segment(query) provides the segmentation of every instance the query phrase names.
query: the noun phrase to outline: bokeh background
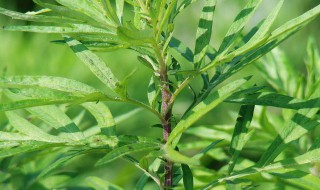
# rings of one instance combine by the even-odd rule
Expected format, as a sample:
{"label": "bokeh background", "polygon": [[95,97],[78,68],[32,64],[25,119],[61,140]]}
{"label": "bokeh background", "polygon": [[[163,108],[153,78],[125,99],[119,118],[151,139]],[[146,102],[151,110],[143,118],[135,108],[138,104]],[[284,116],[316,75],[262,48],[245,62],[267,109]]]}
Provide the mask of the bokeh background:
{"label": "bokeh background", "polygon": [[[74,55],[68,47],[52,43],[49,41],[60,39],[60,35],[53,35],[0,31],[0,75],[46,75],[67,77],[78,80],[91,85],[103,88],[103,86]],[[116,75],[120,78],[124,78],[133,70],[137,69],[136,73],[129,79],[129,94],[134,97],[142,101],[147,102],[146,92],[151,73],[137,61],[136,54],[126,50],[122,50],[117,52],[107,53],[98,53],[105,61],[109,62]],[[131,165],[123,161],[116,161],[102,168],[94,168],[92,160],[96,159],[94,155],[79,158],[73,161],[72,169],[79,172],[80,176],[82,171],[90,172],[96,175],[101,175],[105,178],[128,189],[133,186],[134,182],[138,179],[138,175],[133,175],[133,173],[141,174]],[[293,65],[304,74],[305,71],[303,65],[307,41],[309,36],[313,36],[319,45],[320,39],[320,18],[318,18],[281,45],[281,49],[288,54]],[[214,47],[218,47],[234,18],[244,5],[246,1],[242,0],[218,0],[213,29],[213,34],[211,42]],[[158,123],[157,119],[146,111],[142,110],[137,114],[118,123],[118,132],[124,134],[136,134],[154,137],[161,136],[162,132],[160,129],[150,127]],[[176,20],[175,29],[175,36],[184,42],[193,49],[197,24],[201,8],[202,1],[199,1],[185,10]],[[276,27],[287,21],[319,4],[320,0],[287,0],[284,5],[280,14],[274,25]],[[214,124],[225,124],[234,123],[235,119],[226,113],[237,107],[226,104],[217,108],[200,122]],[[30,0],[0,0],[0,6],[13,10],[24,12],[40,9]],[[266,0],[251,21],[249,26],[244,30],[246,31],[271,11],[277,0]],[[192,101],[192,96],[187,93],[183,93],[179,98],[175,108],[175,116],[178,118],[182,112]],[[114,103],[107,103],[115,118],[136,108],[126,104]],[[249,74],[253,74],[258,84],[262,85],[264,82],[256,71],[254,67],[249,67],[240,73],[240,75]],[[14,21],[4,16],[0,15],[0,25],[26,24],[24,22],[18,21]],[[86,114],[84,126],[94,125],[93,118]],[[7,122],[3,114],[0,114],[0,126],[2,126]],[[69,114],[74,117],[78,112],[75,107]],[[0,99],[0,102],[5,100]]]}

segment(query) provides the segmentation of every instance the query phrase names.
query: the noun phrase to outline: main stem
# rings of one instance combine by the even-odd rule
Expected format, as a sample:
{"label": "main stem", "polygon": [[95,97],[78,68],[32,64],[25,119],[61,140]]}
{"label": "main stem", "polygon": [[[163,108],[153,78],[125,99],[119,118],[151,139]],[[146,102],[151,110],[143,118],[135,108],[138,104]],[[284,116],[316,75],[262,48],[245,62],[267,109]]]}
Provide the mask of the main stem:
{"label": "main stem", "polygon": [[[170,118],[171,120],[172,111],[170,107],[169,108],[169,104],[171,97],[171,93],[169,88],[167,72],[166,71],[160,76],[161,78],[162,86],[161,84],[162,102],[162,115],[164,119],[162,122],[163,130],[164,143],[166,143],[171,132],[171,123]],[[170,160],[165,160],[165,164],[164,168],[165,174],[164,189],[167,190],[171,189],[172,185],[173,173],[173,162],[169,161]]]}
{"label": "main stem", "polygon": [[[169,84],[167,68],[164,57],[166,57],[160,52],[162,52],[160,47],[156,45],[155,44],[155,48],[159,63],[160,67],[160,76],[161,88],[162,110],[161,108],[162,121],[163,133],[164,143],[166,143],[171,132],[171,125],[172,109],[170,105],[169,106],[170,102],[172,94],[171,95]],[[165,190],[169,190],[172,189],[173,173],[173,164],[174,163],[169,160],[165,160],[164,173],[165,171],[165,179],[163,185]]]}

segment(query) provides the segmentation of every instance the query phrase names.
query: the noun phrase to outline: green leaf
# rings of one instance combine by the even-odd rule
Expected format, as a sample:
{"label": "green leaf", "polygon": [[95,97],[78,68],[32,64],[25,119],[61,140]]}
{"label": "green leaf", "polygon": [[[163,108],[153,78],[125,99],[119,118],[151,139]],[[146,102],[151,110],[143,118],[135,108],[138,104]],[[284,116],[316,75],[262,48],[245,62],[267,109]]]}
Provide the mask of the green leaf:
{"label": "green leaf", "polygon": [[64,164],[73,158],[83,153],[80,151],[78,152],[60,157],[54,161],[55,162],[49,164],[48,166],[43,169],[37,177],[37,179],[39,179],[45,176],[51,172]]}
{"label": "green leaf", "polygon": [[267,40],[271,41],[278,38],[283,35],[284,35],[301,28],[314,19],[320,14],[320,5],[317,5],[317,6],[301,15],[300,16],[293,19],[282,25],[271,33],[271,37]]}
{"label": "green leaf", "polygon": [[45,142],[35,141],[28,141],[23,143],[18,146],[13,147],[5,149],[1,149],[0,154],[0,159],[12,156],[18,155],[24,153],[40,150],[47,148],[52,147],[55,145],[53,144],[49,144]]}
{"label": "green leaf", "polygon": [[295,109],[295,110],[307,108],[320,108],[320,97],[316,97],[308,100],[304,100],[295,98],[289,96],[276,93],[264,92],[257,92],[259,93],[250,94],[243,97],[238,98],[235,96],[229,98],[224,102],[235,103],[250,105],[256,105],[269,106],[282,108]]}
{"label": "green leaf", "polygon": [[185,164],[181,164],[181,166],[183,174],[183,179],[184,189],[187,190],[193,190],[194,186],[193,188],[193,175],[191,170],[188,165]]}
{"label": "green leaf", "polygon": [[138,108],[134,109],[126,113],[120,115],[114,118],[116,124],[118,124],[126,121],[130,118],[131,118],[135,115],[139,113],[144,109],[141,108]]}
{"label": "green leaf", "polygon": [[281,169],[279,170],[278,170],[270,172],[269,173],[285,181],[285,182],[301,188],[304,189],[316,189],[318,188],[320,183],[320,179],[318,177],[306,172],[294,169]]}
{"label": "green leaf", "polygon": [[1,7],[0,8],[0,14],[2,14],[11,17],[12,19],[30,21],[39,22],[43,22],[62,23],[80,23],[83,22],[75,19],[65,17],[53,16],[38,15],[26,14],[13,11],[5,9]]}
{"label": "green leaf", "polygon": [[195,68],[199,68],[201,64],[201,63],[205,56],[209,45],[212,32],[213,18],[216,4],[216,0],[206,0],[200,16],[200,19],[198,25],[196,36],[195,51],[194,56]]}
{"label": "green leaf", "polygon": [[120,23],[122,24],[123,22],[123,18],[124,4],[124,0],[117,0],[116,3],[116,13],[118,17]]}
{"label": "green leaf", "polygon": [[92,177],[87,177],[86,180],[87,184],[95,190],[122,190],[124,189],[120,187],[111,183],[106,181],[106,180],[99,178],[100,177],[90,176]]}
{"label": "green leaf", "polygon": [[41,26],[36,25],[18,26],[3,26],[2,29],[8,31],[22,31],[26,32],[45,33],[64,34],[73,34],[77,33],[84,34],[97,34],[114,35],[114,33],[104,29],[99,28],[84,24],[70,24],[70,26]]}
{"label": "green leaf", "polygon": [[211,94],[201,102],[198,104],[190,111],[185,115],[173,130],[168,139],[167,145],[174,147],[176,146],[179,140],[182,133],[198,120],[214,108],[221,103],[230,96],[231,96],[232,93],[236,92],[239,87],[245,83],[250,79],[250,77],[248,78],[240,79],[232,82],[222,87],[218,90],[215,92]]}
{"label": "green leaf", "polygon": [[274,140],[262,156],[258,162],[259,166],[264,166],[270,163],[286,148],[289,143],[299,138],[315,127],[320,125],[320,122],[312,119],[318,111],[318,109],[302,109],[297,112],[291,119],[289,123],[283,130]]}
{"label": "green leaf", "polygon": [[40,107],[28,108],[27,110],[34,115],[50,126],[58,130],[64,138],[67,138],[75,141],[79,141],[83,139],[84,139],[84,135],[71,119],[65,114],[62,110],[55,106],[44,106]]}
{"label": "green leaf", "polygon": [[223,40],[219,49],[219,53],[222,54],[226,53],[231,47],[233,43],[235,43],[236,40],[240,34],[244,27],[247,23],[250,18],[255,12],[259,5],[261,4],[262,0],[249,0],[247,4],[246,5],[236,17],[229,29]]}
{"label": "green leaf", "polygon": [[106,105],[100,102],[98,103],[92,103],[88,102],[81,105],[86,108],[95,118],[101,131],[101,133],[107,136],[111,136],[115,135],[116,129],[116,124],[113,118],[112,114],[109,109]]}
{"label": "green leaf", "polygon": [[148,102],[149,100],[149,105],[153,108],[155,108],[157,102],[155,101],[157,101],[157,97],[159,93],[157,93],[157,90],[155,82],[154,76],[151,76],[151,77],[148,88],[147,92]]}
{"label": "green leaf", "polygon": [[98,161],[96,164],[97,166],[101,165],[106,164],[112,161],[122,157],[126,155],[143,151],[148,151],[158,149],[160,148],[159,144],[157,144],[151,143],[153,144],[147,143],[140,143],[138,144],[131,144],[119,147],[114,149],[105,156],[99,160]]}
{"label": "green leaf", "polygon": [[120,39],[133,45],[145,45],[145,43],[152,43],[153,41],[153,31],[150,29],[138,30],[134,28],[118,27],[117,30],[117,35],[118,35]]}
{"label": "green leaf", "polygon": [[12,112],[6,112],[6,115],[8,119],[10,124],[17,130],[22,133],[32,138],[32,140],[37,141],[47,142],[54,143],[61,143],[68,142],[68,140],[66,139],[51,135],[45,132],[41,129],[31,123],[27,120],[23,118],[11,111]]}
{"label": "green leaf", "polygon": [[229,151],[232,157],[231,158],[229,163],[228,174],[230,174],[233,170],[235,166],[237,160],[244,146],[250,138],[252,134],[249,131],[250,124],[252,120],[255,106],[249,106],[243,105],[245,106],[241,106],[235,127],[230,146]]}
{"label": "green leaf", "polygon": [[95,4],[87,0],[78,0],[76,4],[74,2],[67,0],[55,0],[59,3],[64,6],[76,11],[84,14],[90,17],[103,25],[106,24],[107,24],[108,27],[110,23],[103,14],[103,12],[96,7]]}
{"label": "green leaf", "polygon": [[143,190],[145,186],[146,185],[149,178],[149,176],[144,173],[145,174],[142,174],[135,186],[135,190]]}
{"label": "green leaf", "polygon": [[172,37],[169,43],[169,52],[174,56],[177,61],[181,63],[186,61],[190,63],[190,65],[192,64],[194,60],[194,56],[192,50],[186,46],[186,45],[176,38],[174,37]]}
{"label": "green leaf", "polygon": [[69,92],[71,95],[76,96],[82,96],[87,95],[93,93],[99,92],[98,90],[92,87],[80,82],[70,79],[60,77],[42,76],[15,76],[11,77],[1,77],[0,80],[0,87],[5,88],[20,88],[33,87],[37,88],[38,87],[61,91],[64,92]]}
{"label": "green leaf", "polygon": [[240,48],[236,50],[233,52],[234,56],[240,55],[253,49],[258,45],[264,42],[268,36],[267,35],[267,34],[269,30],[276,18],[284,2],[284,0],[280,0],[278,3],[269,15],[263,22],[257,31],[247,43]]}
{"label": "green leaf", "polygon": [[122,88],[118,80],[114,75],[111,70],[103,61],[103,60],[86,48],[83,44],[76,40],[68,36],[64,36],[65,39],[67,43],[74,52],[89,68],[103,83],[116,93],[121,94]]}

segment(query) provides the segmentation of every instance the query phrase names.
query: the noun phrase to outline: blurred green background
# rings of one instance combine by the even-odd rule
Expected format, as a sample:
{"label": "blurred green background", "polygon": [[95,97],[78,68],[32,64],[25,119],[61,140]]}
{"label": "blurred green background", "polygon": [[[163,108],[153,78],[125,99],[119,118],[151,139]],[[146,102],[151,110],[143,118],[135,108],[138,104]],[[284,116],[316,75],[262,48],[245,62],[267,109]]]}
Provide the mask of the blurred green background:
{"label": "blurred green background", "polygon": [[[78,80],[91,85],[103,88],[103,86],[75,56],[68,47],[51,43],[50,41],[62,38],[58,35],[51,35],[0,31],[0,75],[46,75],[67,77]],[[142,101],[147,102],[147,98],[146,93],[149,80],[152,73],[138,62],[136,58],[136,54],[126,50],[122,50],[117,52],[107,53],[98,53],[104,60],[110,64],[116,75],[120,78],[124,78],[133,70],[137,69],[136,73],[129,79],[129,95]],[[95,155],[78,158],[81,162],[77,164],[76,158],[72,167],[79,172],[85,171],[91,172],[95,175],[99,175],[115,183],[120,184],[129,189],[136,180],[138,176],[132,179],[133,173],[140,174],[133,166],[123,161],[117,161],[103,168],[92,168],[92,160],[96,159]],[[319,45],[320,39],[320,18],[318,18],[280,46],[291,58],[292,64],[296,65],[297,70],[302,69],[308,36],[314,36]],[[236,14],[240,11],[246,1],[242,0],[219,0],[215,15],[213,34],[211,41],[214,47],[218,47]],[[143,110],[137,114],[118,124],[118,132],[125,134],[136,134],[154,137],[160,137],[162,132],[159,128],[150,128],[159,121],[148,112]],[[194,38],[201,7],[202,1],[199,1],[185,10],[176,20],[175,29],[175,36],[184,42],[192,49],[194,45]],[[274,26],[276,27],[287,21],[319,4],[320,0],[286,0],[279,17]],[[209,115],[202,120],[201,123],[220,124],[225,124],[234,123],[235,119],[227,114],[231,108],[235,110],[234,106],[226,105],[219,107]],[[23,12],[40,9],[30,0],[1,0],[0,6],[13,10],[17,10]],[[245,30],[246,31],[269,13],[278,0],[266,0],[248,26]],[[186,92],[180,96],[174,109],[174,114],[178,118],[192,101],[192,96]],[[107,103],[111,110],[114,116],[119,116],[135,108],[136,107],[125,104],[113,103]],[[14,21],[4,16],[0,16],[0,25],[26,24],[19,21]],[[249,67],[240,74],[245,74],[252,73],[259,84],[263,84],[256,70],[253,67]],[[86,122],[83,127],[95,124],[91,116],[86,115]],[[0,126],[7,122],[1,113],[0,118]],[[77,107],[69,115],[77,115]]]}

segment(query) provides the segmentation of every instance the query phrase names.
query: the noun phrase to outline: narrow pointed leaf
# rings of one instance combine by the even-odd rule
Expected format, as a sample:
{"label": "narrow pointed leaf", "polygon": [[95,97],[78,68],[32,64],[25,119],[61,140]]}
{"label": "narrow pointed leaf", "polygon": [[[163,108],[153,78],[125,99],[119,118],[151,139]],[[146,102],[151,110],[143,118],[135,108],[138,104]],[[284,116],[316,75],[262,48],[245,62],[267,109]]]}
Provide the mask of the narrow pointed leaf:
{"label": "narrow pointed leaf", "polygon": [[15,129],[24,134],[32,138],[32,140],[36,141],[49,142],[56,143],[60,143],[67,142],[67,139],[60,138],[49,134],[45,132],[41,129],[31,123],[25,119],[11,111],[12,112],[6,112],[6,116],[7,116],[10,123]]}
{"label": "narrow pointed leaf", "polygon": [[117,0],[116,3],[116,13],[118,17],[120,23],[123,23],[123,18],[124,4],[124,0]]}
{"label": "narrow pointed leaf", "polygon": [[39,142],[32,141],[28,141],[30,142],[26,142],[18,146],[9,148],[7,149],[1,149],[0,154],[0,159],[12,156],[18,155],[24,153],[40,150],[46,148],[54,146],[44,142],[37,141]]}
{"label": "narrow pointed leaf", "polygon": [[247,23],[250,18],[255,12],[259,5],[261,4],[262,0],[249,0],[245,7],[241,11],[236,17],[229,29],[223,40],[219,49],[219,53],[226,52],[230,49],[232,45],[240,34],[244,27]]}
{"label": "narrow pointed leaf", "polygon": [[233,170],[235,166],[237,160],[244,146],[249,139],[248,137],[249,133],[248,133],[251,121],[253,117],[254,109],[254,105],[252,106],[241,106],[233,134],[229,150],[231,157],[229,164],[228,173],[230,174]]}
{"label": "narrow pointed leaf", "polygon": [[86,180],[87,184],[95,190],[122,190],[124,189],[120,187],[109,182],[98,177],[92,176],[91,177],[87,177]]}
{"label": "narrow pointed leaf", "polygon": [[115,125],[116,125],[114,120],[112,114],[107,106],[101,102],[97,103],[92,103],[90,102],[82,104],[83,108],[84,107],[94,116],[98,123],[98,125],[101,131],[101,133],[107,136],[111,136],[115,135],[116,130]]}
{"label": "narrow pointed leaf", "polygon": [[74,80],[60,77],[40,76],[14,76],[12,77],[1,77],[0,80],[0,87],[5,88],[16,88],[37,87],[46,88],[59,91],[68,92],[75,96],[81,96],[93,93],[100,92],[94,88],[90,86]]}
{"label": "narrow pointed leaf", "polygon": [[89,68],[100,80],[112,90],[119,93],[120,89],[120,84],[118,80],[114,75],[111,70],[103,61],[103,60],[86,48],[83,44],[76,40],[70,37],[66,36],[64,36],[65,39],[67,43],[70,47],[75,53]]}
{"label": "narrow pointed leaf", "polygon": [[274,93],[265,92],[261,92],[259,93],[251,94],[247,95],[244,97],[237,98],[236,96],[228,98],[225,102],[236,103],[250,105],[258,105],[275,107],[291,109],[295,109],[295,110],[307,108],[320,108],[320,97],[316,97],[312,99],[306,100],[295,98],[285,95]]}
{"label": "narrow pointed leaf", "polygon": [[99,160],[96,164],[97,165],[101,165],[105,164],[129,154],[135,153],[143,151],[149,151],[157,149],[160,149],[159,144],[152,144],[144,143],[140,143],[138,144],[131,144],[119,147],[114,149],[105,156]]}
{"label": "narrow pointed leaf", "polygon": [[193,175],[191,170],[189,166],[185,164],[181,164],[181,166],[183,174],[183,179],[184,189],[187,190],[192,190],[194,189],[193,184]]}
{"label": "narrow pointed leaf", "polygon": [[63,137],[76,141],[79,141],[85,138],[83,134],[80,130],[75,124],[62,110],[55,106],[43,106],[41,107],[28,108],[27,110],[31,113],[37,117],[42,120],[50,126],[56,129],[61,133],[62,133]]}
{"label": "narrow pointed leaf", "polygon": [[213,18],[216,4],[216,0],[206,0],[203,8],[201,13],[199,22],[196,35],[196,40],[194,57],[195,67],[198,68],[200,67],[202,61],[206,54],[209,45],[212,32]]}
{"label": "narrow pointed leaf", "polygon": [[114,35],[114,33],[104,29],[94,27],[89,25],[81,24],[70,24],[70,26],[44,26],[36,25],[16,26],[6,26],[2,27],[3,30],[12,31],[22,31],[26,32],[45,33],[64,34],[77,34],[75,33],[84,34],[103,34]]}
{"label": "narrow pointed leaf", "polygon": [[69,18],[60,16],[54,16],[36,15],[26,14],[13,11],[5,9],[0,7],[0,14],[2,14],[11,17],[12,19],[29,21],[40,22],[46,22],[59,23],[63,22],[66,23],[80,23],[81,21],[74,19]]}
{"label": "narrow pointed leaf", "polygon": [[201,102],[198,104],[190,111],[185,115],[173,130],[168,139],[167,143],[171,146],[175,147],[177,144],[180,137],[183,132],[187,129],[194,123],[210,111],[226,99],[233,93],[242,85],[247,82],[250,78],[247,78],[243,79],[237,80],[226,85],[215,92],[211,94]]}

